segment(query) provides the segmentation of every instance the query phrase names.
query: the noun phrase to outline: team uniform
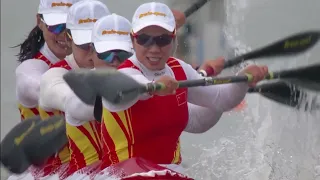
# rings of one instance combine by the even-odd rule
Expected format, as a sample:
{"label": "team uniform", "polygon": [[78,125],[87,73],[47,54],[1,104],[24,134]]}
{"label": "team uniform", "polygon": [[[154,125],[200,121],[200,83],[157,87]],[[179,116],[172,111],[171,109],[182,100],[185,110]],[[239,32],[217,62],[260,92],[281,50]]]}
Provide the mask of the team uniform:
{"label": "team uniform", "polygon": [[[102,141],[103,145],[103,163],[102,168],[104,168],[133,157],[142,157],[158,164],[163,164],[174,170],[182,172],[180,165],[182,158],[181,158],[179,137],[184,130],[194,132],[194,128],[203,128],[200,124],[199,118],[204,117],[197,113],[204,111],[196,111],[201,108],[193,104],[209,108],[204,110],[209,114],[209,109],[211,110],[211,114],[217,114],[210,117],[216,119],[220,118],[222,112],[229,110],[238,104],[244,97],[248,88],[247,84],[243,83],[208,87],[181,89],[177,89],[176,95],[164,96],[151,96],[146,94],[127,104],[121,106],[113,105],[104,100],[103,101]],[[134,56],[120,66],[119,71],[128,75],[143,84],[157,80],[162,75],[168,75],[178,80],[199,79],[201,77],[191,66],[180,60],[171,57],[167,62],[165,69],[161,71],[151,71],[144,67]],[[206,119],[205,123],[202,126],[207,126],[210,119]],[[212,100],[207,98],[212,96]],[[203,94],[202,98],[199,94]],[[229,99],[225,97],[233,97]],[[194,108],[187,108],[191,106]]]}
{"label": "team uniform", "polygon": [[22,63],[16,68],[16,93],[19,104],[18,105],[19,110],[20,114],[22,120],[34,117],[39,115],[38,105],[39,91],[40,80],[43,73],[44,73],[55,63],[60,60],[50,51],[46,43],[40,50],[34,57],[33,59],[26,60]]}
{"label": "team uniform", "polygon": [[[47,112],[50,111],[52,112],[56,110],[63,112],[66,120],[66,132],[68,139],[68,145],[70,152],[69,156],[67,158],[69,162],[66,168],[59,171],[59,175],[62,180],[72,175],[77,171],[85,167],[93,165],[101,159],[100,132],[100,123],[94,120],[93,113],[93,107],[87,106],[77,98],[73,92],[63,79],[63,75],[67,73],[69,70],[80,69],[73,55],[69,55],[64,61],[61,61],[43,75],[41,82],[41,90],[39,103],[41,108]],[[91,33],[94,22],[103,16],[110,14],[109,11],[105,5],[99,1],[93,0],[76,2],[69,10],[67,22],[67,27],[71,32],[73,40],[75,44],[82,44],[91,42]],[[85,120],[77,118],[82,115],[86,116]],[[87,20],[92,18],[92,21]],[[90,31],[90,36],[87,35]]]}

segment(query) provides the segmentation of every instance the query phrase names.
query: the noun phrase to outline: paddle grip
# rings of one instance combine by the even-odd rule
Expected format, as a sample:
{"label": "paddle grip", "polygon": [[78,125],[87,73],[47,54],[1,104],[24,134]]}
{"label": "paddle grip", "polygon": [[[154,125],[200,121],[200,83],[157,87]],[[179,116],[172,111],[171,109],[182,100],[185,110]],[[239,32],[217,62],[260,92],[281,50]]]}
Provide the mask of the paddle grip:
{"label": "paddle grip", "polygon": [[164,89],[165,89],[165,85],[162,83],[156,83],[152,82],[154,83],[148,83],[146,86],[146,90],[148,93],[152,93],[156,91],[158,91]]}

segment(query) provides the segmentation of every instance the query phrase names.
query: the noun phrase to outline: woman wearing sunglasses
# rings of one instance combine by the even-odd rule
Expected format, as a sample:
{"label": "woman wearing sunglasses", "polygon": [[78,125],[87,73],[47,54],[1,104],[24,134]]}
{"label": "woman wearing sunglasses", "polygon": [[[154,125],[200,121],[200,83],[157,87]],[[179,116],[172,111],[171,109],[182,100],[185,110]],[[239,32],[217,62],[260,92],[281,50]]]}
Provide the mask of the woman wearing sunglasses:
{"label": "woman wearing sunglasses", "polygon": [[[181,160],[179,137],[184,130],[190,131],[191,126],[197,123],[193,121],[195,114],[197,110],[194,111],[188,108],[188,102],[200,106],[206,107],[214,112],[223,112],[231,109],[241,102],[245,95],[248,89],[248,83],[242,83],[214,86],[187,88],[177,89],[178,85],[177,81],[182,80],[201,79],[201,75],[189,65],[173,57],[172,56],[175,50],[176,42],[176,26],[172,12],[167,5],[160,3],[153,2],[144,4],[138,7],[133,17],[132,24],[132,31],[131,36],[135,52],[135,56],[126,61],[119,67],[119,71],[128,75],[143,84],[149,83],[154,81],[165,85],[165,89],[152,94],[146,94],[142,95],[133,101],[124,105],[116,105],[103,100],[103,106],[102,139],[103,147],[108,147],[108,151],[104,151],[103,162],[104,167],[126,160],[133,157],[141,157],[154,163],[167,165],[170,168],[179,171]],[[252,75],[255,83],[263,79],[267,72],[267,66],[260,67],[253,65],[246,68],[239,74],[247,73]],[[101,90],[108,88],[104,83],[100,85]]]}
{"label": "woman wearing sunglasses", "polygon": [[[64,38],[64,34],[66,26],[67,13],[72,4],[79,0],[63,0],[58,2],[53,0],[40,0],[37,17],[37,24],[30,33],[25,41],[19,45],[20,49],[18,56],[18,60],[21,64],[16,68],[16,92],[19,104],[19,108],[21,117],[21,120],[27,119],[40,114],[38,106],[40,83],[41,76],[55,63],[64,58],[71,53],[71,49],[67,47]],[[50,173],[55,168],[54,162],[64,161],[63,159],[53,157],[49,159],[47,163],[43,166],[47,168],[32,167],[30,170],[34,176],[44,176]],[[69,153],[67,147],[60,156],[65,158]]]}
{"label": "woman wearing sunglasses", "polygon": [[[112,14],[101,18],[95,23],[92,32],[92,45],[94,50],[93,55],[94,68],[98,68],[111,67],[116,68],[125,60],[129,58],[133,53],[132,49],[132,45],[130,37],[131,23],[125,18],[116,14]],[[83,134],[75,133],[76,131],[73,129],[86,128],[92,124],[101,124],[97,122],[93,116],[93,107],[85,104],[75,95],[68,97],[66,103],[65,117],[67,123],[67,127],[66,131],[68,136],[70,137],[70,141],[77,142],[78,145],[86,146],[87,141]],[[95,169],[100,166],[97,166],[101,156],[98,158],[92,159],[92,163],[87,165],[87,167],[80,170],[72,175],[73,172],[69,172],[66,176],[71,176],[68,178],[76,178],[83,174],[87,174],[90,172],[92,172],[94,176]],[[100,131],[96,131],[98,137],[100,135]],[[70,146],[70,150],[73,151],[74,147]],[[100,141],[96,143],[100,147]],[[96,127],[99,129],[101,127]]]}
{"label": "woman wearing sunglasses", "polygon": [[39,85],[41,75],[45,72],[55,63],[64,58],[71,53],[71,49],[67,47],[64,38],[64,32],[66,25],[67,12],[70,7],[76,0],[63,0],[58,2],[51,0],[41,0],[39,6],[38,13],[36,17],[38,23],[30,33],[25,41],[19,45],[20,49],[18,56],[18,60],[21,64],[16,68],[16,91],[19,104],[19,108],[21,116],[21,120],[34,116],[39,115],[38,109]]}
{"label": "woman wearing sunglasses", "polygon": [[[93,68],[93,50],[91,36],[94,23],[100,18],[110,14],[110,13],[106,5],[99,1],[95,0],[85,0],[75,3],[69,10],[67,16],[65,40],[68,47],[72,49],[72,54],[66,57],[65,60],[60,61],[53,65],[47,72],[43,74],[40,84],[39,108],[43,110],[50,116],[56,111],[64,113],[69,106],[73,106],[75,104],[67,104],[66,102],[69,96],[73,94],[70,88],[66,84],[62,77],[67,72],[72,69],[87,68]],[[96,128],[97,126],[95,121],[94,121],[82,126],[81,121],[73,121],[70,123],[68,122],[66,127],[69,141],[68,145],[70,152],[69,156],[67,158],[69,163],[64,163],[68,168],[60,168],[59,175],[63,178],[84,167],[100,159],[100,142]],[[86,113],[80,110],[79,109],[77,113]]]}

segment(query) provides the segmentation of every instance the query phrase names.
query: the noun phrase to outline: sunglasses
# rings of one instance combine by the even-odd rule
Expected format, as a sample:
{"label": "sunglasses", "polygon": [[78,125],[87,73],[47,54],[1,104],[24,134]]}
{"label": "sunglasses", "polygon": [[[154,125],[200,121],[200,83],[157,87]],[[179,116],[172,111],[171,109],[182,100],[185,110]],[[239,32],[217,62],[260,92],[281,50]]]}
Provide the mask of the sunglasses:
{"label": "sunglasses", "polygon": [[[85,43],[87,44],[75,45],[80,48],[81,48],[81,49],[86,51],[90,50],[93,46],[92,43]],[[72,30],[68,29],[66,31],[66,38],[68,42],[73,41],[71,33],[71,31]]]}
{"label": "sunglasses", "polygon": [[173,40],[175,36],[175,32],[172,34],[165,34],[158,36],[152,36],[145,34],[132,34],[135,39],[136,39],[138,44],[141,45],[145,47],[149,47],[155,44],[160,47],[163,47],[170,44]]}
{"label": "sunglasses", "polygon": [[42,16],[41,18],[40,18],[43,23],[45,23],[48,30],[50,32],[56,35],[60,34],[61,33],[66,29],[66,25],[65,23],[61,24],[53,25],[51,26],[46,24],[46,23],[43,18]]}
{"label": "sunglasses", "polygon": [[112,62],[116,56],[118,58],[120,62],[123,62],[124,61],[133,55],[131,52],[129,52],[121,50],[111,50],[113,51],[108,51],[101,53],[97,53],[98,58],[108,63],[112,63]]}

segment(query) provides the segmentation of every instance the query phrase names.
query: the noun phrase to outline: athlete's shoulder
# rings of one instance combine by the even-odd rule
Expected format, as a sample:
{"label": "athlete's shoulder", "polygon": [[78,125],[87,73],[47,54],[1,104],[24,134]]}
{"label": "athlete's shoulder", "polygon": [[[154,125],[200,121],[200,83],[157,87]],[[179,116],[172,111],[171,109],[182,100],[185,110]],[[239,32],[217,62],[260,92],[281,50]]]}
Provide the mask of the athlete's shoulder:
{"label": "athlete's shoulder", "polygon": [[49,68],[49,67],[45,62],[38,59],[29,59],[24,61],[17,66],[15,71],[17,75],[18,74],[20,73],[39,72],[44,72],[48,70]]}

